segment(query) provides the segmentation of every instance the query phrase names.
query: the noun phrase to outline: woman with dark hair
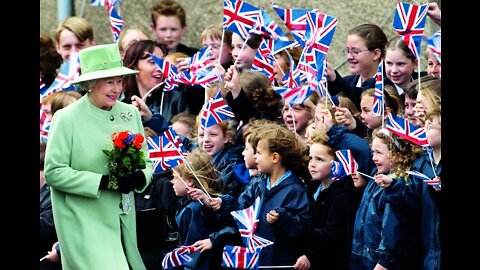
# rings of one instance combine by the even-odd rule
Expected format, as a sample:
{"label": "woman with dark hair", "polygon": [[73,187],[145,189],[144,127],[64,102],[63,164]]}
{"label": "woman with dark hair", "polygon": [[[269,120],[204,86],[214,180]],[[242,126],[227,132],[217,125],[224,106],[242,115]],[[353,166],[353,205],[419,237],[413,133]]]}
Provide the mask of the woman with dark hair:
{"label": "woman with dark hair", "polygon": [[[158,127],[158,121],[162,121],[167,125],[171,118],[177,114],[184,111],[189,111],[189,107],[187,103],[184,85],[180,85],[177,90],[169,91],[164,91],[164,85],[158,86],[147,98],[142,100],[149,90],[164,81],[165,77],[163,73],[150,56],[150,53],[160,58],[164,58],[168,54],[167,45],[150,40],[141,40],[132,43],[125,53],[123,60],[125,66],[139,72],[136,76],[132,76],[124,79],[124,90],[125,98],[123,102],[135,104],[142,112],[147,108],[143,104],[144,102],[153,114],[153,119],[143,117],[144,125],[150,127],[159,133],[164,129]],[[163,119],[156,118],[160,115]]]}

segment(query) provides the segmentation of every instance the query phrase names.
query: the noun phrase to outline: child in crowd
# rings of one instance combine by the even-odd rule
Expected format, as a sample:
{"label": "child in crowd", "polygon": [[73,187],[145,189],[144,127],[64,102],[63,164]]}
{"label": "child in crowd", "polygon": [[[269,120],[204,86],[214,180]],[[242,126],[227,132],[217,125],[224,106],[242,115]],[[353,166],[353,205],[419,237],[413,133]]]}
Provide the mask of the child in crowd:
{"label": "child in crowd", "polygon": [[417,179],[415,189],[420,199],[421,217],[420,236],[423,249],[423,269],[440,269],[441,264],[440,260],[441,246],[444,241],[444,233],[442,224],[444,224],[444,215],[442,215],[442,198],[441,187],[435,185],[441,185],[441,114],[439,109],[435,109],[426,114],[425,128],[426,136],[428,141],[429,147],[425,149],[423,155],[415,161],[412,166],[412,170],[417,171],[427,176],[431,181],[431,185],[426,185],[423,179]]}
{"label": "child in crowd", "polygon": [[154,36],[157,42],[163,43],[167,44],[169,53],[178,52],[182,52],[190,56],[196,53],[198,49],[189,47],[181,43],[181,39],[185,34],[187,30],[186,13],[183,7],[178,2],[171,0],[161,0],[159,3],[152,7],[151,18],[152,22],[151,27]]}
{"label": "child in crowd", "polygon": [[[345,180],[333,181],[330,173],[331,165],[331,161],[336,160],[335,150],[327,143],[328,137],[323,129],[313,132],[311,139],[312,143],[309,149],[309,155],[310,159],[308,167],[312,180],[307,182],[307,186],[309,195],[312,200],[312,229],[309,234],[304,239],[304,255],[300,256],[295,264],[296,269],[303,269],[303,266],[310,266],[306,269],[336,269],[335,266],[341,262],[339,260],[342,255],[343,247],[345,244],[344,237],[347,231],[329,222],[337,223],[339,218],[345,213],[332,213],[333,206],[345,192],[343,187]],[[321,258],[316,254],[322,254]]]}
{"label": "child in crowd", "polygon": [[415,70],[418,66],[418,62],[416,57],[411,50],[410,50],[401,36],[397,36],[389,41],[385,56],[385,66],[386,78],[394,84],[400,98],[401,105],[404,101],[404,92],[410,82],[421,77],[426,75],[426,72],[415,72]]}
{"label": "child in crowd", "polygon": [[395,90],[390,86],[385,86],[383,96],[385,104],[385,107],[383,116],[376,116],[373,113],[373,104],[375,88],[369,89],[362,93],[361,98],[361,113],[360,117],[362,122],[367,128],[367,138],[370,138],[371,133],[374,129],[382,126],[382,117],[383,117],[385,122],[387,118],[389,113],[397,115],[401,109],[400,104],[396,95]]}
{"label": "child in crowd", "polygon": [[237,178],[247,185],[252,177],[258,175],[257,165],[254,157],[255,149],[252,145],[252,141],[256,133],[263,128],[263,125],[274,122],[263,119],[252,119],[250,122],[242,127],[242,131],[243,143],[246,146],[242,152],[244,162],[233,166],[233,172]]}
{"label": "child in crowd", "polygon": [[441,63],[438,58],[434,55],[430,49],[427,49],[425,55],[425,57],[427,61],[427,73],[429,76],[433,76],[439,78],[441,77]]}
{"label": "child in crowd", "polygon": [[[233,63],[232,52],[232,31],[223,29],[222,24],[213,24],[206,27],[201,34],[200,40],[202,47],[211,47],[212,54],[210,59],[215,65],[220,64],[225,70],[229,68]],[[223,33],[223,45],[222,42],[222,31]],[[221,59],[217,58],[221,57]]]}
{"label": "child in crowd", "polygon": [[297,64],[302,52],[299,46],[294,48],[286,49],[282,50],[274,55],[275,59],[274,70],[275,86],[282,86],[284,85],[282,81],[285,75],[290,69],[292,64],[291,61],[292,59],[296,65]]}
{"label": "child in crowd", "polygon": [[56,45],[57,52],[62,56],[63,61],[69,60],[70,54],[73,53],[77,53],[86,48],[96,45],[92,25],[88,21],[81,17],[73,16],[66,19],[61,23],[57,27],[55,35]]}
{"label": "child in crowd", "polygon": [[[441,113],[439,109],[435,109],[427,113],[425,124],[425,131],[429,146],[424,152],[423,156],[417,160],[413,166],[413,169],[422,173],[426,175],[436,183],[441,184],[440,178],[441,170]],[[436,187],[432,187],[432,190],[440,191],[440,188]]]}
{"label": "child in crowd", "polygon": [[375,84],[375,76],[379,64],[385,56],[385,49],[388,42],[386,35],[380,27],[374,24],[362,24],[351,29],[348,33],[346,43],[346,47],[343,51],[346,55],[350,71],[353,74],[342,78],[338,72],[333,70],[330,65],[327,71],[329,92],[333,95],[340,93],[351,99],[358,108],[360,108],[360,95],[366,89],[373,88]]}
{"label": "child in crowd", "polygon": [[245,184],[240,181],[234,174],[232,168],[235,165],[243,162],[242,156],[242,152],[245,147],[241,144],[235,144],[234,141],[236,122],[232,119],[226,120],[204,129],[200,121],[203,109],[197,117],[196,125],[198,147],[212,158],[212,163],[215,167],[215,169],[219,171],[224,182],[225,192],[233,195],[236,197],[243,191]]}
{"label": "child in crowd", "polygon": [[312,92],[304,102],[303,104],[293,104],[293,106],[287,101],[284,102],[282,113],[282,117],[283,121],[287,128],[297,134],[302,138],[304,137],[309,121],[314,118],[315,107],[319,100],[319,96],[316,92]]}
{"label": "child in crowd", "polygon": [[[414,112],[415,116],[418,120],[418,125],[423,126],[425,119],[426,114],[430,111],[437,110],[441,110],[441,80],[435,77],[430,76],[426,76],[421,78],[421,89],[418,90],[416,104],[414,108]],[[417,86],[418,89],[418,83]]]}
{"label": "child in crowd", "polygon": [[[334,115],[334,124],[342,125],[346,127],[349,131],[355,131],[354,135],[355,134],[361,137],[365,137],[367,128],[360,120],[360,112],[352,101],[348,98],[341,95],[331,96],[330,98],[322,97],[318,102],[315,109],[315,129],[325,129],[323,114],[325,109],[329,110],[332,115]],[[334,104],[331,104],[333,100]]]}
{"label": "child in crowd", "polygon": [[421,154],[421,148],[384,129],[378,128],[373,131],[373,138],[372,145],[373,155],[372,159],[377,169],[372,171],[375,181],[369,181],[366,187],[357,213],[354,227],[352,248],[351,269],[420,269],[421,261],[418,242],[419,230],[419,217],[418,202],[413,194],[405,191],[412,181],[407,177],[406,172],[411,166],[413,162]]}
{"label": "child in crowd", "polygon": [[186,112],[182,112],[172,117],[174,118],[171,119],[171,124],[176,133],[185,137],[192,141],[193,138],[193,132],[195,125],[195,116]]}
{"label": "child in crowd", "polygon": [[[180,233],[182,246],[188,246],[192,245],[198,241],[209,237],[210,234],[220,229],[212,220],[205,217],[202,213],[202,205],[199,200],[194,200],[187,195],[188,190],[195,188],[203,190],[204,187],[210,196],[217,196],[223,193],[223,182],[211,162],[211,157],[198,149],[191,151],[187,156],[187,161],[179,165],[174,168],[173,186],[176,196],[181,197],[178,204],[176,219]],[[193,259],[183,266],[189,269],[213,269],[221,263],[221,249],[214,249],[189,254]]]}
{"label": "child in crowd", "polygon": [[139,27],[138,28],[134,27],[135,28],[124,29],[121,31],[118,42],[118,45],[121,57],[123,59],[125,52],[130,44],[135,41],[151,39],[149,35],[143,28]]}
{"label": "child in crowd", "polygon": [[[320,101],[317,105],[315,117],[316,118],[315,125],[316,132],[317,131],[325,132],[328,137],[327,142],[329,146],[337,150],[341,150],[350,149],[354,157],[358,164],[358,171],[369,173],[373,165],[371,158],[371,150],[366,140],[359,136],[348,131],[346,127],[339,124],[333,116],[335,110],[341,107],[335,107],[329,104],[326,109],[321,109],[326,104]],[[348,104],[348,98],[344,98],[347,99],[342,104]],[[333,101],[337,98],[332,97]]]}
{"label": "child in crowd", "polygon": [[232,50],[231,54],[236,65],[235,67],[230,67],[229,69],[233,68],[237,68],[241,71],[250,69],[252,67],[255,56],[258,49],[262,41],[262,36],[255,34],[250,34],[246,43],[244,47],[245,38],[234,32],[232,35]]}
{"label": "child in crowd", "polygon": [[414,108],[417,102],[416,100],[417,98],[418,92],[417,88],[418,80],[415,80],[408,84],[408,85],[405,91],[404,109],[404,113],[403,117],[413,124],[415,125],[419,125],[417,122],[418,119],[415,117]]}
{"label": "child in crowd", "polygon": [[258,196],[262,202],[258,223],[254,234],[274,242],[274,244],[264,247],[261,251],[258,266],[291,266],[301,254],[301,240],[312,221],[309,198],[303,181],[308,181],[309,177],[306,158],[300,145],[291,131],[275,123],[262,125],[264,126],[253,136],[252,145],[257,150],[254,156],[259,175],[255,176],[237,200],[230,195],[225,195],[220,198],[213,198],[211,205],[212,209],[217,212],[220,218],[230,215],[230,211],[244,209],[252,205]]}

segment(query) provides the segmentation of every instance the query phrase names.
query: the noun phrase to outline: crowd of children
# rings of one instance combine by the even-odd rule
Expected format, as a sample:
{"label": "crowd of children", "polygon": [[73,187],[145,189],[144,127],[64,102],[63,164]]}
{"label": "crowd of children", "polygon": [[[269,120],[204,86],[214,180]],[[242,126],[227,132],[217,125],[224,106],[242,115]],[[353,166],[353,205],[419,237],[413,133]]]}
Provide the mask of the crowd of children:
{"label": "crowd of children", "polygon": [[[162,269],[162,260],[167,253],[181,246],[191,247],[189,258],[177,269],[222,269],[222,252],[226,245],[243,246],[241,233],[230,212],[249,208],[259,197],[261,202],[255,234],[274,243],[261,248],[257,266],[305,270],[312,269],[442,269],[442,224],[441,157],[441,60],[427,49],[425,56],[429,65],[426,72],[416,71],[418,60],[400,36],[388,39],[382,29],[374,24],[362,24],[350,30],[345,43],[345,52],[351,74],[343,76],[326,63],[327,97],[313,91],[302,103],[293,103],[283,98],[273,87],[285,85],[284,76],[299,59],[298,48],[285,49],[275,54],[274,81],[252,68],[256,52],[265,36],[253,33],[247,38],[238,33],[223,29],[221,24],[209,25],[201,35],[200,46],[211,49],[210,66],[223,80],[205,87],[180,84],[176,90],[167,91],[164,82],[167,76],[150,56],[167,59],[182,71],[189,71],[189,58],[199,50],[180,43],[187,27],[184,7],[172,0],[162,0],[152,8],[152,24],[151,35],[139,26],[123,30],[118,45],[124,65],[139,73],[123,79],[122,102],[133,104],[140,112],[146,136],[157,136],[172,126],[187,151],[181,165],[154,174],[148,187],[135,195],[137,242],[144,266],[130,269]],[[45,149],[48,144],[48,129],[54,113],[81,98],[86,93],[74,91],[59,91],[41,98],[40,227],[41,240],[40,269],[61,269],[61,261],[81,258],[86,254],[77,254],[79,258],[62,258],[61,243],[55,233],[55,224],[65,221],[53,219],[49,190],[42,173]],[[41,79],[47,88],[53,84],[61,58],[67,62],[70,56],[96,44],[91,25],[81,17],[70,17],[59,25],[54,41],[41,34]],[[206,102],[219,91],[225,101],[235,116],[207,127],[202,122],[208,108]],[[338,152],[348,149],[356,169],[339,179],[332,174],[332,163],[342,162]],[[418,145],[392,121],[393,116],[405,118],[404,129],[411,124],[425,131],[425,144]],[[374,112],[376,74],[378,66],[384,61],[383,108],[380,114]],[[440,25],[440,10],[435,2],[428,6],[428,16]]]}

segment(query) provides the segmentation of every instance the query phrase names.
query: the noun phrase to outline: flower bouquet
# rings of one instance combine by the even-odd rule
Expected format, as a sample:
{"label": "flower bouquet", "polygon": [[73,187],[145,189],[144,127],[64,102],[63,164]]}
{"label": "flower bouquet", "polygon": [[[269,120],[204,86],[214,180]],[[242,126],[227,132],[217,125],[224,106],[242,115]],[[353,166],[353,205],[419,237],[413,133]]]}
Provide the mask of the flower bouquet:
{"label": "flower bouquet", "polygon": [[144,138],[142,134],[138,133],[132,133],[129,131],[124,131],[120,132],[115,132],[112,134],[113,148],[110,150],[101,150],[109,157],[108,166],[110,171],[109,176],[108,189],[118,189],[118,178],[126,176],[134,171],[146,168],[145,153],[141,151]]}

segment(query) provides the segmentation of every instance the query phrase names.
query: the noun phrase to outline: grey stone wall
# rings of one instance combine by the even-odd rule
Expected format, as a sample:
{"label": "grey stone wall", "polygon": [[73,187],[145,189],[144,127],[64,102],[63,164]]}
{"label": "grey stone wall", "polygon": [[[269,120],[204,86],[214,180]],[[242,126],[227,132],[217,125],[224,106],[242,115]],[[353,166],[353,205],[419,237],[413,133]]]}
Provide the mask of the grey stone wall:
{"label": "grey stone wall", "polygon": [[[310,9],[317,8],[322,12],[337,18],[338,23],[328,55],[328,59],[335,67],[344,62],[345,57],[341,52],[344,46],[348,30],[362,23],[374,23],[380,25],[389,39],[395,36],[392,24],[394,11],[396,6],[397,0],[285,0],[277,0],[276,3],[283,8],[301,8]],[[222,22],[223,14],[223,0],[176,0],[186,9],[188,29],[187,33],[182,40],[187,46],[200,47],[199,37],[204,28],[210,24]],[[97,44],[111,43],[113,38],[110,29],[106,7],[91,7],[88,0],[72,0],[74,4],[74,15],[82,16],[92,23]],[[160,0],[122,0],[120,10],[121,15],[125,21],[124,29],[134,26],[141,26],[148,30],[150,29],[150,8]],[[55,28],[59,22],[57,20],[57,0],[40,0],[40,31],[48,34],[53,37]],[[250,4],[259,7],[263,6],[274,20],[281,25],[281,20],[272,9],[268,0],[244,0]],[[430,35],[440,28],[428,18],[425,34]],[[339,70],[341,74],[349,75],[348,70],[344,64]],[[421,58],[422,70],[426,69],[426,61]],[[403,2],[416,3],[422,3],[423,1],[404,0]],[[421,46],[425,46],[424,41]],[[436,1],[440,4],[440,0]]]}

